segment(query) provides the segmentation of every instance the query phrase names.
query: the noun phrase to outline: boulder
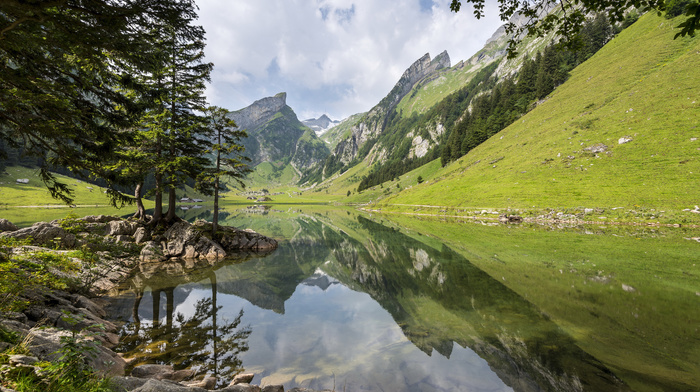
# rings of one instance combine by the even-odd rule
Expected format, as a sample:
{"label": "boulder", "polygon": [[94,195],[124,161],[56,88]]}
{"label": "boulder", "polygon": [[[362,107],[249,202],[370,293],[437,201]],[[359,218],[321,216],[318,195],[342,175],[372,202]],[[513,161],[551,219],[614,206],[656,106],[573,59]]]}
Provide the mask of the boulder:
{"label": "boulder", "polygon": [[76,237],[59,226],[45,222],[38,222],[32,226],[12,231],[0,233],[0,237],[3,237],[20,239],[32,238],[34,243],[52,247],[58,245],[62,248],[70,248],[74,246],[76,242]]}
{"label": "boulder", "polygon": [[136,231],[139,227],[138,222],[129,221],[125,220],[115,220],[107,223],[105,235],[116,236],[122,235],[129,236],[133,236]]}
{"label": "boulder", "polygon": [[164,250],[165,255],[169,257],[195,258],[204,258],[210,260],[222,258],[226,256],[226,252],[221,246],[204,235],[205,231],[201,229],[201,226],[194,226],[185,221],[181,221],[174,224],[163,234],[167,241],[167,246]]}
{"label": "boulder", "polygon": [[264,387],[263,387],[261,392],[284,392],[284,388],[283,385],[268,385]]}
{"label": "boulder", "polygon": [[233,252],[241,250],[249,250],[258,252],[275,250],[278,246],[277,241],[271,238],[262,235],[250,229],[240,230],[230,227],[223,227],[221,231],[223,232],[219,238],[219,242],[225,251],[229,252]]}
{"label": "boulder", "polygon": [[234,378],[230,385],[235,385],[244,383],[246,384],[250,384],[254,378],[254,374],[252,373],[243,373],[241,374],[237,374]]}
{"label": "boulder", "polygon": [[82,221],[88,223],[107,223],[113,221],[121,220],[121,218],[115,216],[105,215],[89,215],[91,216],[86,216],[82,218],[79,219]]}
{"label": "boulder", "polygon": [[134,242],[138,244],[151,240],[151,234],[147,228],[143,227],[138,227],[135,232],[133,236]]}
{"label": "boulder", "polygon": [[186,386],[170,381],[159,380],[153,379],[149,379],[148,381],[138,388],[133,390],[133,392],[207,392],[206,390],[201,388],[195,387],[190,387]]}
{"label": "boulder", "polygon": [[204,379],[197,381],[185,383],[183,384],[189,387],[193,387],[200,388],[208,390],[212,390],[216,388],[217,379],[214,377],[205,377]]}
{"label": "boulder", "polygon": [[[71,336],[70,332],[53,328],[30,329],[28,341],[29,341],[28,348],[29,352],[41,360],[57,361],[61,355],[58,351],[62,348],[61,337]],[[125,361],[114,352],[94,342],[96,349],[93,357],[89,358],[89,365],[99,373],[104,376],[115,376],[124,374],[125,365]],[[80,336],[78,340],[83,343],[91,344],[86,337]]]}
{"label": "boulder", "polygon": [[15,231],[19,229],[16,225],[13,224],[6,219],[0,219],[0,232],[13,231]]}
{"label": "boulder", "polygon": [[148,380],[140,378],[127,376],[118,376],[111,379],[111,383],[113,392],[126,392],[134,390],[144,385]]}
{"label": "boulder", "polygon": [[160,379],[162,375],[166,374],[170,374],[174,372],[174,368],[169,365],[149,364],[145,364],[134,367],[131,373],[131,377],[144,378],[149,378]]}
{"label": "boulder", "polygon": [[161,247],[156,241],[150,241],[145,244],[140,253],[139,259],[143,262],[153,262],[162,261],[166,259]]}

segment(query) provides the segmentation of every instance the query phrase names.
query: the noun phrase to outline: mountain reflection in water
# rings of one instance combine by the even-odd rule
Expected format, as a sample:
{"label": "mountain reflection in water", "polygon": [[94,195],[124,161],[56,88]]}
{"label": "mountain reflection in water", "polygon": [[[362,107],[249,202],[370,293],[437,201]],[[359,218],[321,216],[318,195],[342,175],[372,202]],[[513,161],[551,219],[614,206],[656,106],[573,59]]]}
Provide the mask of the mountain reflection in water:
{"label": "mountain reflection in water", "polygon": [[199,270],[181,270],[175,277],[164,272],[137,275],[119,296],[113,297],[113,312],[126,322],[120,348],[127,356],[137,356],[140,362],[169,363],[181,368],[192,366],[201,374],[217,374],[224,385],[239,370],[256,373],[255,384],[351,391],[585,391],[626,390],[630,389],[600,362],[579,348],[574,340],[527,301],[444,245],[433,247],[359,215],[348,216],[342,221],[300,214],[287,223],[271,219],[269,224],[288,225],[293,233],[273,254],[240,262],[234,261]]}

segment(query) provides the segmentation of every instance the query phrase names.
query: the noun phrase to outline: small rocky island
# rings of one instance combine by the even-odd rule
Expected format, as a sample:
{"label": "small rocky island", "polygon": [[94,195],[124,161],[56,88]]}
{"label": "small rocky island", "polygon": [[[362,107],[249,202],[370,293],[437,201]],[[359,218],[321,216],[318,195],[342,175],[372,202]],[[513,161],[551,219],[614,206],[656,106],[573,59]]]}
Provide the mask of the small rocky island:
{"label": "small rocky island", "polygon": [[[0,361],[0,380],[30,374],[42,375],[45,371],[39,364],[58,361],[66,341],[72,341],[90,349],[91,355],[85,356],[88,366],[100,377],[110,377],[112,391],[163,392],[194,392],[214,390],[218,380],[211,377],[197,377],[191,369],[174,370],[170,365],[142,365],[134,367],[130,374],[125,374],[129,358],[124,358],[112,350],[119,342],[118,327],[110,321],[105,311],[106,300],[100,297],[126,280],[137,268],[179,262],[191,268],[201,265],[211,265],[227,257],[269,253],[277,248],[277,241],[253,231],[221,226],[213,236],[211,222],[199,221],[192,224],[181,220],[166,227],[151,227],[140,221],[102,215],[37,223],[21,229],[4,219],[0,219],[0,262],[14,266],[9,272],[16,275],[14,292],[1,293],[3,302],[14,301],[17,309],[0,313],[0,332],[15,338],[14,344],[0,340],[0,352],[9,352],[5,361]],[[268,391],[285,391],[282,385],[251,386],[253,374],[239,374],[220,392]],[[45,271],[46,284],[20,281],[23,267],[35,273]],[[0,391],[11,392],[1,384]]]}

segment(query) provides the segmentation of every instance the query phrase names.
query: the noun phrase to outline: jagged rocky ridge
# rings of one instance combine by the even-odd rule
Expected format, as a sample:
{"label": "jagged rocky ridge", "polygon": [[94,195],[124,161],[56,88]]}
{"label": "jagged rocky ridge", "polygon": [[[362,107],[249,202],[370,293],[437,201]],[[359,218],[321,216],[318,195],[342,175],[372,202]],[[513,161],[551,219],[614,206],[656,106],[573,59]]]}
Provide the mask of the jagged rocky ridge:
{"label": "jagged rocky ridge", "polygon": [[[386,126],[388,115],[396,106],[417,84],[424,83],[439,77],[440,71],[450,68],[450,60],[448,52],[444,51],[431,60],[429,53],[424,55],[410,66],[385,98],[384,98],[353,126],[351,136],[339,142],[333,153],[343,164],[347,164],[358,156],[360,149],[368,140],[376,138],[380,135]],[[387,155],[389,146],[376,145],[368,154],[370,163],[380,160]]]}
{"label": "jagged rocky ridge", "polygon": [[316,119],[315,118],[304,120],[303,119],[302,123],[310,128],[315,132],[317,136],[321,136],[331,128],[341,122],[337,120],[331,120],[325,113],[322,116]]}
{"label": "jagged rocky ridge", "polygon": [[248,137],[241,141],[246,150],[245,154],[251,159],[251,167],[264,162],[273,162],[277,164],[291,164],[298,170],[305,170],[322,162],[330,153],[328,147],[318,138],[313,130],[299,121],[295,113],[286,103],[286,93],[282,92],[272,97],[260,99],[247,107],[231,113],[230,118],[234,120],[239,128],[247,131]]}

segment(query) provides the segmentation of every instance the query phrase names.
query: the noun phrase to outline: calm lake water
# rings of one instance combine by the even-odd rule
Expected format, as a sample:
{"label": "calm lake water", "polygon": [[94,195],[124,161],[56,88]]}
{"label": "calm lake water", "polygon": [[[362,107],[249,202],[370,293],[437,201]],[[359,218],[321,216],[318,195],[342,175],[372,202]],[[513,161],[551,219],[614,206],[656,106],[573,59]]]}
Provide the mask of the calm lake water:
{"label": "calm lake water", "polygon": [[[279,249],[267,255],[254,255],[209,266],[175,262],[142,266],[136,276],[112,297],[110,315],[123,322],[121,352],[138,358],[137,363],[168,363],[219,376],[225,384],[239,371],[256,373],[254,383],[346,391],[559,391],[700,390],[700,280],[696,263],[700,258],[700,244],[687,238],[698,234],[647,229],[575,228],[555,230],[526,226],[483,226],[475,223],[423,221],[402,217],[370,216],[351,210],[323,207],[275,207],[256,214],[232,205],[222,215],[223,223],[256,230],[281,240]],[[208,211],[188,211],[184,215],[187,219],[207,218]]]}

